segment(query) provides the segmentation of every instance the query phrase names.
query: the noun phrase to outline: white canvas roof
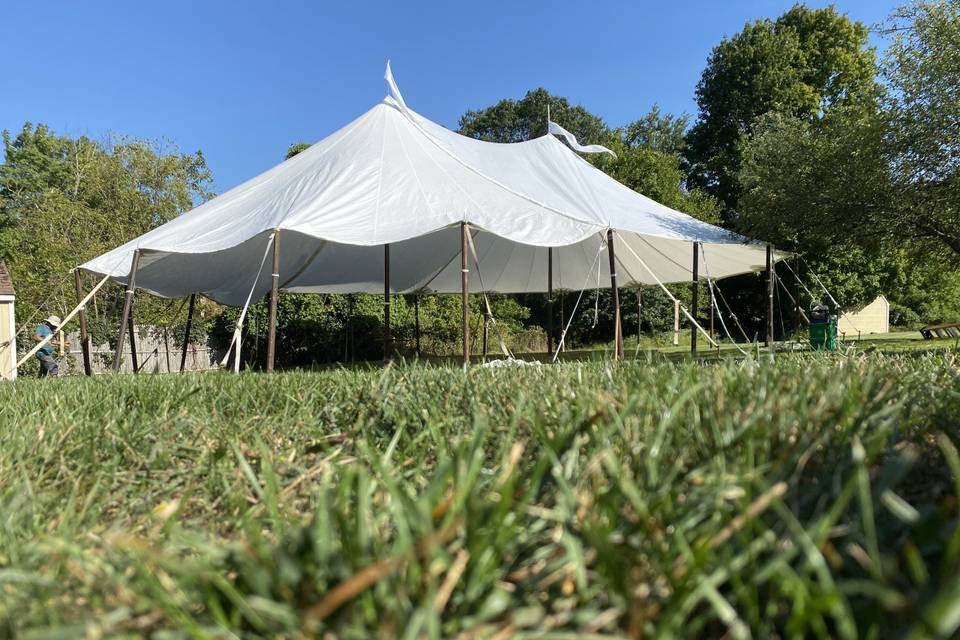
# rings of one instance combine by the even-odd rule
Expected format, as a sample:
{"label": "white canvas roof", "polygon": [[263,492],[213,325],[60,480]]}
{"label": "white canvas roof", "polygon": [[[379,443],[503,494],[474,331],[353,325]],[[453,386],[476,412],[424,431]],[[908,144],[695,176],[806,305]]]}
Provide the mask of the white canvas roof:
{"label": "white canvas roof", "polygon": [[151,231],[80,266],[84,269],[125,283],[135,249],[142,251],[136,286],[168,298],[199,292],[225,304],[242,305],[253,285],[254,300],[270,290],[270,266],[258,274],[270,234],[280,229],[281,290],[299,292],[383,292],[383,243],[391,244],[391,289],[395,292],[460,292],[460,222],[467,222],[473,231],[483,283],[471,273],[471,291],[546,292],[548,247],[553,247],[554,289],[578,289],[596,284],[597,263],[602,277],[608,272],[604,242],[607,229],[614,229],[620,285],[656,283],[641,261],[664,283],[690,280],[693,241],[702,242],[705,268],[711,277],[720,278],[760,269],[765,260],[765,247],[657,203],[610,178],[551,135],[515,144],[488,143],[459,135],[408,109],[393,81],[388,97],[351,123],[287,161]]}

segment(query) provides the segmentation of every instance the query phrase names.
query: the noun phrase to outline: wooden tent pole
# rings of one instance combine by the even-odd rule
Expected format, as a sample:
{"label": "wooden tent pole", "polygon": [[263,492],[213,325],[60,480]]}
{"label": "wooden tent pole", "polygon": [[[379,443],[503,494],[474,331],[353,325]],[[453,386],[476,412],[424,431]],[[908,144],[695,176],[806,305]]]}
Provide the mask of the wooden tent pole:
{"label": "wooden tent pole", "polygon": [[129,319],[136,282],[136,274],[138,269],[140,257],[140,250],[136,249],[133,254],[130,271],[128,276],[123,308],[116,346],[116,350],[112,368],[113,372],[118,372],[122,361],[122,353],[126,330]]}
{"label": "wooden tent pole", "polygon": [[273,243],[273,257],[271,279],[271,287],[269,301],[269,313],[267,345],[266,372],[273,372],[275,364],[277,316],[279,288],[280,266],[280,230],[275,228]]}
{"label": "wooden tent pole", "polygon": [[803,326],[802,319],[802,315],[800,303],[800,283],[799,279],[800,269],[799,255],[798,254],[794,260],[795,272],[795,276],[793,284],[794,300],[794,312],[796,329],[795,330],[798,336]]}
{"label": "wooden tent pole", "polygon": [[467,222],[461,222],[461,277],[462,299],[462,323],[463,341],[462,348],[463,364],[466,368],[470,361],[469,340],[470,336],[469,329],[469,283],[467,226]]}
{"label": "wooden tent pole", "polygon": [[772,353],[774,349],[774,298],[775,276],[773,256],[773,244],[767,244],[766,249],[766,283],[767,287],[766,324],[766,345]]}
{"label": "wooden tent pole", "polygon": [[131,359],[133,371],[134,374],[139,374],[139,365],[134,324],[134,309],[132,303],[128,319],[128,330],[131,354]]}
{"label": "wooden tent pole", "polygon": [[617,360],[622,360],[624,356],[623,345],[623,338],[621,328],[621,316],[619,296],[617,280],[613,232],[612,228],[607,230],[607,244],[612,294],[614,309],[615,355]]}
{"label": "wooden tent pole", "polygon": [[[693,242],[692,280],[691,303],[691,314],[695,319],[698,313],[699,291],[698,277],[699,263],[699,242]],[[695,354],[697,350],[697,345],[698,331],[696,326],[691,326],[691,353]]]}
{"label": "wooden tent pole", "polygon": [[420,317],[420,312],[419,303],[420,297],[419,293],[414,295],[415,319],[415,345],[417,358],[419,358],[421,354],[421,340]]}
{"label": "wooden tent pole", "polygon": [[640,342],[642,335],[642,285],[638,285],[637,291],[638,309],[637,333],[638,347],[639,347]]}
{"label": "wooden tent pole", "polygon": [[196,294],[191,294],[189,298],[188,312],[182,347],[181,359],[179,372],[184,374],[188,349],[195,307]]}
{"label": "wooden tent pole", "polygon": [[384,246],[384,346],[383,360],[386,365],[392,358],[392,347],[391,310],[390,269],[390,246],[388,242]]}
{"label": "wooden tent pole", "polygon": [[[84,370],[85,375],[89,376],[93,375],[88,333],[88,329],[85,305],[79,310],[80,336]],[[74,275],[75,287],[78,304],[83,298],[81,276],[79,269],[74,269]]]}
{"label": "wooden tent pole", "polygon": [[548,246],[548,271],[547,294],[547,346],[548,354],[552,354],[554,349],[554,329],[553,296],[553,248]]}

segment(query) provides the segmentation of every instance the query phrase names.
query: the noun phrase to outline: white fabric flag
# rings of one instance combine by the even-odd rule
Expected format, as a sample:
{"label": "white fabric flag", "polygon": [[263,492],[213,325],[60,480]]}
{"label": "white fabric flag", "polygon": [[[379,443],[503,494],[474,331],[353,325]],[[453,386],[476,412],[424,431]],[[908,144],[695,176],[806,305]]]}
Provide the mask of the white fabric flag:
{"label": "white fabric flag", "polygon": [[388,85],[389,91],[389,96],[405,111],[407,107],[393,76],[390,62],[388,59],[384,77]]}
{"label": "white fabric flag", "polygon": [[556,123],[552,121],[548,121],[548,130],[549,134],[558,135],[563,136],[574,150],[584,153],[607,153],[616,158],[616,154],[612,151],[604,146],[595,144],[591,145],[581,145],[573,134]]}

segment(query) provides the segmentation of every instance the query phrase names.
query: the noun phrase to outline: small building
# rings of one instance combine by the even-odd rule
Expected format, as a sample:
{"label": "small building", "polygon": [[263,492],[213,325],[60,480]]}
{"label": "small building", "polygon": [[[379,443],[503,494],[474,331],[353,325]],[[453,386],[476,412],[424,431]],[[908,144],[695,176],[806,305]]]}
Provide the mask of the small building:
{"label": "small building", "polygon": [[12,380],[16,378],[16,357],[17,353],[16,344],[15,307],[15,292],[11,278],[4,262],[0,259],[0,379]]}
{"label": "small building", "polygon": [[838,333],[845,334],[847,338],[872,334],[889,333],[889,323],[890,305],[888,300],[882,295],[858,310],[842,314],[838,322]]}

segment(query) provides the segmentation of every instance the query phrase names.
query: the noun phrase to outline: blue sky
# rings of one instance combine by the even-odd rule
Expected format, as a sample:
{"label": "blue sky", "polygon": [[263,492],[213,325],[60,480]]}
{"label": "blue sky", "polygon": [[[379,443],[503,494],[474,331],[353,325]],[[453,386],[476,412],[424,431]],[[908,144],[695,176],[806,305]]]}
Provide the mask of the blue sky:
{"label": "blue sky", "polygon": [[[530,2],[522,0],[473,2],[263,1],[167,0],[155,3],[58,0],[6,0],[0,7],[4,75],[0,97],[0,129],[19,130],[24,121],[45,122],[61,133],[102,137],[108,133],[169,140],[185,151],[203,150],[215,175],[215,190],[220,193],[281,161],[288,145],[300,141],[315,142],[354,119],[384,97],[383,68],[388,57],[408,105],[434,120],[453,128],[464,110],[485,107],[504,97],[520,98],[527,90],[542,86],[583,105],[615,126],[628,123],[657,103],[667,112],[695,114],[693,91],[712,47],[756,18],[779,16],[794,0],[694,0],[614,2]],[[882,20],[899,2],[892,0],[840,0],[837,9],[870,25]],[[829,2],[810,1],[809,6],[824,6]]]}

